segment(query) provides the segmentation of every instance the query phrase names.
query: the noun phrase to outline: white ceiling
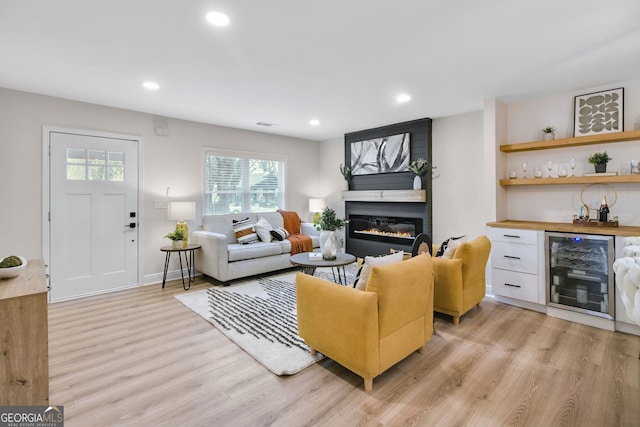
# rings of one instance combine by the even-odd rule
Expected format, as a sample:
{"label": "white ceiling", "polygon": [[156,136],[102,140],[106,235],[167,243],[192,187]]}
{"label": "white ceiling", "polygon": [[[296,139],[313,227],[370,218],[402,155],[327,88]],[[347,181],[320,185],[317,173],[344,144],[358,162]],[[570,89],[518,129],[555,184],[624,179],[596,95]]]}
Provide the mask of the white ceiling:
{"label": "white ceiling", "polygon": [[[309,1],[301,0],[103,0],[0,0],[0,87],[4,87],[190,120],[316,140],[327,140],[351,132],[424,117],[435,118],[482,109],[484,100],[495,96],[508,102],[560,92],[576,90],[640,77],[640,1],[636,0],[340,0]],[[210,26],[203,16],[212,9],[228,13],[232,23],[224,29]],[[158,81],[161,89],[152,93],[141,87],[143,80]],[[399,92],[411,93],[412,101],[399,106],[394,99]],[[276,123],[270,129],[255,125],[259,122]],[[309,126],[309,119],[320,119],[320,126]]]}

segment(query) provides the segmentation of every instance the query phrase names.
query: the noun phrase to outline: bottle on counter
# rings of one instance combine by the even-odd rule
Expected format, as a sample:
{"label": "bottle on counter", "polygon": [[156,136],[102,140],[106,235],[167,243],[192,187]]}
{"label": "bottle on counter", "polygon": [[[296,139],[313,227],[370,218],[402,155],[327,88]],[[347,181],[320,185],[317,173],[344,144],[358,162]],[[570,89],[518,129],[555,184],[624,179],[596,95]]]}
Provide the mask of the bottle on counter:
{"label": "bottle on counter", "polygon": [[602,197],[601,204],[599,210],[599,221],[603,222],[607,222],[608,220],[609,208],[607,204],[606,197],[604,194]]}

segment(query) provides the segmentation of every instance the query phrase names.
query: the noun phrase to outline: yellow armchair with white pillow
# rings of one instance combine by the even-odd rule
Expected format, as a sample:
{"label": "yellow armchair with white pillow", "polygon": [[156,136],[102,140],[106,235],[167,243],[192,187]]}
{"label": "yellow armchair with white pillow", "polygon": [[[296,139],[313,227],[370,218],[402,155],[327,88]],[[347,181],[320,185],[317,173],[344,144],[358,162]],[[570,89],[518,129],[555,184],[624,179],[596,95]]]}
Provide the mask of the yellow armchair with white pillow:
{"label": "yellow armchair with white pillow", "polygon": [[340,285],[315,277],[300,273],[296,275],[298,328],[300,337],[309,345],[313,354],[318,351],[360,376],[364,379],[364,387],[366,391],[372,390],[374,378],[415,351],[423,352],[425,344],[430,340],[433,332],[433,262],[429,253],[391,264],[374,266],[371,270],[364,291]]}
{"label": "yellow armchair with white pillow", "polygon": [[[486,294],[486,268],[491,248],[490,240],[485,236],[480,236],[469,242],[459,239],[449,243],[442,257],[433,257],[434,281],[434,311],[453,316],[453,325],[458,325],[461,316],[480,303]],[[434,245],[434,253],[437,252],[438,247]]]}

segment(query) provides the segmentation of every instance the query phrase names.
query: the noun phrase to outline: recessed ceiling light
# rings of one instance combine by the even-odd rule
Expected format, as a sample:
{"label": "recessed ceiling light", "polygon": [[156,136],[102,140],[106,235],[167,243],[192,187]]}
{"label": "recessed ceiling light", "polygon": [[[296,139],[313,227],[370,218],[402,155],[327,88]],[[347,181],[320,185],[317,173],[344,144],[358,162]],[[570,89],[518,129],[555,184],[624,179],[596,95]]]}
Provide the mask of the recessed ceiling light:
{"label": "recessed ceiling light", "polygon": [[398,96],[397,94],[396,101],[399,103],[405,103],[410,101],[411,100],[411,96],[407,94],[399,94]]}
{"label": "recessed ceiling light", "polygon": [[309,124],[313,126],[316,126],[320,124],[320,121],[316,119],[313,119],[309,121]]}
{"label": "recessed ceiling light", "polygon": [[158,90],[159,88],[159,84],[155,82],[149,81],[147,81],[143,83],[143,87],[149,90]]}
{"label": "recessed ceiling light", "polygon": [[230,21],[229,17],[225,14],[220,12],[213,11],[206,14],[206,20],[211,24],[215,26],[226,26],[228,25]]}

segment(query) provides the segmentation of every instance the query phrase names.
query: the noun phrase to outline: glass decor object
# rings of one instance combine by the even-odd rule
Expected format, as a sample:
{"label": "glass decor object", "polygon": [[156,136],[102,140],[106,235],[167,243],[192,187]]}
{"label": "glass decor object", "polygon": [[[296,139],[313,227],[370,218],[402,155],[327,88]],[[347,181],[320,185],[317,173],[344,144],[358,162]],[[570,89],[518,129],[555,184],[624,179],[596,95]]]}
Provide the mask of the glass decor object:
{"label": "glass decor object", "polygon": [[541,168],[537,167],[534,170],[534,178],[542,178],[543,175],[542,170]]}
{"label": "glass decor object", "polygon": [[566,177],[568,176],[568,172],[567,167],[565,164],[562,164],[558,165],[558,177]]}

